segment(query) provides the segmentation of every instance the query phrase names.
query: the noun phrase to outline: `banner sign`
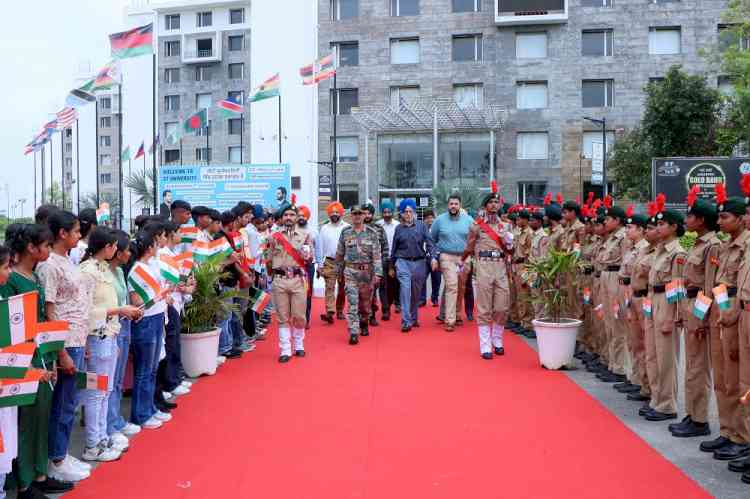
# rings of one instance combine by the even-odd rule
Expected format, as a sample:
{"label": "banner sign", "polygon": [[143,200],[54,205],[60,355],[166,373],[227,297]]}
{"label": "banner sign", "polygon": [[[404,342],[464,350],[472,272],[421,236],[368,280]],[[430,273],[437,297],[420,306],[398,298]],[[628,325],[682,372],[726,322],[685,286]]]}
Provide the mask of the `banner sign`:
{"label": "banner sign", "polygon": [[291,197],[290,164],[283,164],[228,164],[206,165],[165,165],[160,168],[159,177],[159,195],[166,190],[172,191],[172,199],[179,199],[187,201],[192,205],[202,205],[222,211],[229,210],[242,200],[254,204],[259,203],[265,207],[276,209],[282,203]]}
{"label": "banner sign", "polygon": [[695,185],[700,186],[700,197],[709,200],[714,201],[714,186],[718,183],[725,183],[728,197],[737,196],[743,196],[740,187],[740,180],[743,174],[750,173],[750,158],[707,157],[709,158],[656,158],[652,160],[652,185],[654,194],[664,193],[666,197],[666,207],[681,210],[687,210],[686,200],[689,190]]}

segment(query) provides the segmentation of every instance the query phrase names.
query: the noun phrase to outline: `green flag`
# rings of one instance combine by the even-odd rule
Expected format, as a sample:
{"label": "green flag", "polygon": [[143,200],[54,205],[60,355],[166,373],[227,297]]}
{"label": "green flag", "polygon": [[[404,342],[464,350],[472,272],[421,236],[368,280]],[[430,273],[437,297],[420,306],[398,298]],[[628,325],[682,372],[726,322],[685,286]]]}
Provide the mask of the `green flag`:
{"label": "green flag", "polygon": [[130,147],[128,146],[123,150],[122,154],[121,159],[122,162],[129,161],[131,158]]}
{"label": "green flag", "polygon": [[186,133],[193,133],[206,127],[207,125],[207,109],[204,108],[190,116],[184,123],[183,128]]}

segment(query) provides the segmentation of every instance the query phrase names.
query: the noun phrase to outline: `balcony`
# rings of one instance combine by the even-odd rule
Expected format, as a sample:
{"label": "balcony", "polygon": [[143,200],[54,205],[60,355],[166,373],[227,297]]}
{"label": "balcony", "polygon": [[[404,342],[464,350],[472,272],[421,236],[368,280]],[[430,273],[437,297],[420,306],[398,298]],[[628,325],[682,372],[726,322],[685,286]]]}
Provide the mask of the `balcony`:
{"label": "balcony", "polygon": [[222,54],[222,45],[221,32],[215,31],[213,32],[206,32],[189,34],[183,35],[182,44],[183,49],[182,54],[182,62],[186,64],[199,64],[215,62],[220,62]]}
{"label": "balcony", "polygon": [[528,25],[551,24],[563,24],[568,22],[568,0],[495,0],[495,24],[498,26],[513,26]]}

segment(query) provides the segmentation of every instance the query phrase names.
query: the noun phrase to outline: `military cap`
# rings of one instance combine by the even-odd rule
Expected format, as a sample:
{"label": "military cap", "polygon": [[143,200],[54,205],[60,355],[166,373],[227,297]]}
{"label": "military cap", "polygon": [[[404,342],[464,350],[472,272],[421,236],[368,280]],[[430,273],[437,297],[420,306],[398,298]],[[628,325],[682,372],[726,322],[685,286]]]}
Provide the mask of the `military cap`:
{"label": "military cap", "polygon": [[736,197],[732,197],[717,206],[717,214],[724,212],[730,213],[739,216],[743,216],[746,212],[746,207],[747,205],[744,198]]}
{"label": "military cap", "polygon": [[617,206],[613,206],[605,209],[605,215],[610,217],[619,219],[624,224],[627,218],[625,211],[621,207]]}
{"label": "military cap", "polygon": [[560,206],[556,204],[550,204],[545,207],[544,213],[547,218],[551,220],[560,221],[562,218],[562,212]]}

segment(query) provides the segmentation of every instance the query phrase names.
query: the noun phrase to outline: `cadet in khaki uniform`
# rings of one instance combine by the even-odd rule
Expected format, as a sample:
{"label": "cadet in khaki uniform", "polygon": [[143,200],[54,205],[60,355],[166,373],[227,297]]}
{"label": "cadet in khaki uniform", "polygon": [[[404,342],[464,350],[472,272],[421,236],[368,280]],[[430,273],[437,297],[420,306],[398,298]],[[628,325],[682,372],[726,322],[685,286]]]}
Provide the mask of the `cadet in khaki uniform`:
{"label": "cadet in khaki uniform", "polygon": [[584,290],[588,290],[588,304],[584,304],[582,308],[584,325],[582,333],[579,337],[579,341],[583,346],[584,350],[578,352],[575,357],[586,363],[593,361],[596,357],[593,339],[593,326],[591,301],[593,296],[592,290],[594,269],[592,263],[597,236],[594,233],[594,227],[592,217],[592,211],[588,205],[584,205],[581,210],[584,222],[584,234],[581,238],[581,258],[584,267],[582,273],[579,278],[580,282],[581,293],[583,294]]}
{"label": "cadet in khaki uniform", "polygon": [[527,283],[524,282],[522,275],[524,267],[531,255],[532,243],[534,231],[529,227],[530,213],[524,209],[519,209],[515,214],[517,215],[516,226],[514,236],[513,277],[517,298],[518,315],[515,328],[516,332],[520,332],[533,329],[531,322],[533,318],[533,308],[529,300],[530,291]]}
{"label": "cadet in khaki uniform", "polygon": [[509,280],[506,264],[507,257],[512,250],[513,236],[505,227],[498,214],[500,200],[495,192],[491,192],[484,199],[482,203],[484,210],[483,216],[477,218],[471,226],[465,251],[462,257],[462,262],[473,255],[476,281],[477,322],[481,356],[487,360],[493,359],[492,352],[498,355],[504,355],[503,334],[509,310]]}
{"label": "cadet in khaki uniform", "polygon": [[596,357],[587,364],[587,371],[599,374],[609,372],[609,354],[606,328],[604,322],[604,310],[606,299],[606,288],[603,287],[601,277],[602,268],[604,267],[602,250],[609,236],[604,227],[604,208],[597,208],[593,219],[594,233],[598,239],[592,251],[593,255],[593,271],[592,297],[593,331],[593,340]]}
{"label": "cadet in khaki uniform", "polygon": [[306,315],[307,279],[305,269],[312,257],[309,236],[296,226],[297,210],[291,205],[287,205],[281,214],[281,229],[269,236],[267,243],[267,265],[268,275],[273,279],[272,294],[279,325],[279,344],[281,352],[279,362],[286,362],[290,361],[292,348],[291,341],[293,337],[295,355],[302,358],[305,354],[304,343]]}
{"label": "cadet in khaki uniform", "polygon": [[[584,227],[579,218],[581,214],[581,207],[576,201],[566,201],[562,206],[562,214],[564,223],[564,227],[560,249],[567,252],[578,251],[579,255],[581,250],[580,244],[579,231]],[[574,319],[583,319],[583,313],[582,300],[580,292],[580,276],[576,276],[574,282],[564,283],[568,290],[567,298],[568,300],[568,307]]]}
{"label": "cadet in khaki uniform", "polygon": [[[530,259],[533,261],[541,259],[546,255],[549,242],[549,238],[543,226],[544,212],[540,209],[534,211],[531,215],[529,224],[531,229],[533,230],[530,255]],[[540,317],[543,307],[539,304],[533,304],[534,317]],[[521,334],[529,338],[536,338],[533,329],[524,329]],[[529,285],[531,294],[536,298],[540,297],[538,289],[532,287],[533,283],[526,283]]]}
{"label": "cadet in khaki uniform", "polygon": [[344,229],[339,240],[336,256],[336,267],[339,274],[343,273],[345,284],[345,292],[349,306],[347,315],[348,329],[350,337],[349,344],[357,345],[359,335],[369,336],[368,324],[372,311],[370,302],[374,290],[383,276],[383,270],[381,248],[378,231],[370,226],[363,223],[367,206],[356,206],[351,209],[352,226]]}
{"label": "cadet in khaki uniform", "polygon": [[547,251],[551,250],[560,251],[562,250],[564,231],[562,224],[562,212],[560,206],[555,203],[545,205],[545,217],[548,222],[549,241],[547,247]]}

